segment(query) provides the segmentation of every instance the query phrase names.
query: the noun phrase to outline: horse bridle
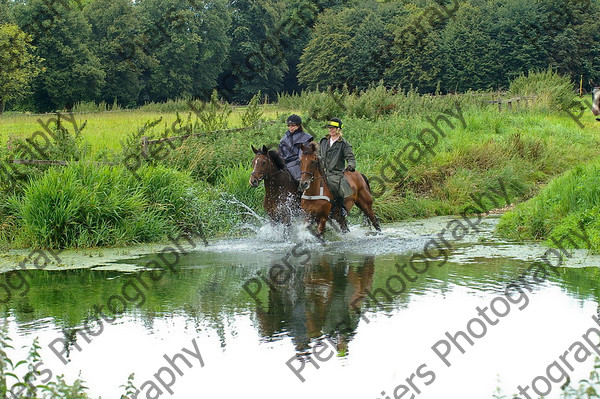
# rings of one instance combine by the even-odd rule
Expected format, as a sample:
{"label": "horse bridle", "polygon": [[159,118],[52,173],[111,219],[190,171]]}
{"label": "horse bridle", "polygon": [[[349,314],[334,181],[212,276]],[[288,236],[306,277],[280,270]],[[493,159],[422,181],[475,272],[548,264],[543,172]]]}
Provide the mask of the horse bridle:
{"label": "horse bridle", "polygon": [[[260,174],[261,176],[262,177],[258,178],[258,183],[265,179],[267,173],[265,172],[258,172],[254,171],[254,167],[252,173],[251,171],[251,176],[253,176],[255,174]],[[260,154],[266,157],[272,165],[274,164],[270,157],[267,155]],[[284,169],[280,169],[270,175],[276,175],[276,174],[281,172],[285,170]],[[256,166],[257,165],[253,166],[256,167]]]}
{"label": "horse bridle", "polygon": [[[312,172],[305,171],[301,171],[300,174],[308,174],[310,175],[309,186],[315,180],[314,177],[314,173]],[[317,165],[316,167],[320,170],[322,170],[321,164],[321,160],[317,155]],[[323,179],[325,176],[324,170],[322,174],[322,176],[318,179]]]}

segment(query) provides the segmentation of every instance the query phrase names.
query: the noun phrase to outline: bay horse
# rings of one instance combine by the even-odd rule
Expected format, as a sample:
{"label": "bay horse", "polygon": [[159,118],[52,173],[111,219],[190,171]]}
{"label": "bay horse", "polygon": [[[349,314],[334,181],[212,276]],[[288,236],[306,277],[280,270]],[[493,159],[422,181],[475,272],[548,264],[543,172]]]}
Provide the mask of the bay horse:
{"label": "bay horse", "polygon": [[[321,161],[318,155],[316,143],[312,142],[307,145],[301,144],[302,154],[300,158],[301,174],[299,189],[304,192],[301,198],[300,206],[313,222],[317,222],[317,237],[322,240],[322,236],[325,229],[325,225],[332,208],[333,195],[327,183]],[[345,199],[345,206],[349,213],[354,204],[366,215],[375,229],[380,232],[379,222],[372,208],[373,198],[367,177],[358,172],[345,171],[344,175],[354,193]],[[345,218],[341,217],[339,206],[335,218],[344,232],[349,231]]]}
{"label": "bay horse", "polygon": [[252,163],[253,169],[249,181],[251,187],[257,188],[263,180],[265,187],[265,195],[263,203],[264,208],[272,223],[282,223],[288,225],[291,223],[292,217],[300,214],[300,194],[298,190],[298,182],[292,177],[279,153],[263,145],[262,149],[257,149],[252,145],[252,149],[255,155]]}

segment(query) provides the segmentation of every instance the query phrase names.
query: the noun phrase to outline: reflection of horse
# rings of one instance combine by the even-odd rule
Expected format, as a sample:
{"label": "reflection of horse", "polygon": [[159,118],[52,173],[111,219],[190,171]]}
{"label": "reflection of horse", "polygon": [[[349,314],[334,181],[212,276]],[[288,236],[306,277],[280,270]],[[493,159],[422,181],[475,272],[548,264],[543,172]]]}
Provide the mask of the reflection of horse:
{"label": "reflection of horse", "polygon": [[[301,203],[302,208],[312,221],[318,223],[317,237],[322,238],[328,216],[331,211],[333,196],[328,186],[323,168],[317,153],[317,147],[315,143],[300,146],[303,152],[300,158],[301,176],[299,187],[303,192]],[[345,205],[348,213],[354,204],[366,215],[376,230],[381,231],[378,220],[372,208],[373,200],[368,181],[365,176],[358,172],[345,171],[344,175],[354,193],[345,199]],[[348,229],[345,219],[340,217],[336,217],[343,231],[347,233]]]}
{"label": "reflection of horse", "polygon": [[290,224],[292,216],[300,213],[300,195],[298,191],[298,184],[287,169],[283,160],[276,151],[270,150],[264,145],[261,150],[257,149],[252,146],[255,156],[252,162],[253,168],[249,182],[252,187],[259,187],[260,181],[264,180],[265,186],[265,195],[263,205],[272,222]]}
{"label": "reflection of horse", "polygon": [[593,102],[592,111],[595,116],[596,116],[600,115],[600,87],[594,87],[593,92]]}
{"label": "reflection of horse", "polygon": [[375,268],[374,257],[365,257],[361,265],[353,266],[345,258],[333,259],[325,255],[317,264],[295,269],[293,275],[283,284],[269,284],[268,309],[257,308],[257,314],[261,335],[268,339],[279,337],[284,332],[291,337],[298,353],[307,353],[311,343],[325,335],[329,341],[335,343],[335,348],[341,356],[346,354],[348,344],[354,335],[360,319],[359,313],[367,290],[371,290]]}

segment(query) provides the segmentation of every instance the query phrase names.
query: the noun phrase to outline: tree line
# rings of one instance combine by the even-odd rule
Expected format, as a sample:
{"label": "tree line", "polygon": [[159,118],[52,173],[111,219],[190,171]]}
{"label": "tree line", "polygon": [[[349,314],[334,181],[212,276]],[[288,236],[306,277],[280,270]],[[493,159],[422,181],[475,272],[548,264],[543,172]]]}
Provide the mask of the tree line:
{"label": "tree line", "polygon": [[582,77],[586,84],[600,83],[600,0],[300,0],[0,0],[0,109],[47,111],[70,108],[77,102],[94,101],[128,107],[180,98],[208,99],[215,88],[225,100],[244,103],[259,91],[273,99],[279,92],[346,87],[359,91],[381,81],[388,87],[425,92],[458,92],[506,88],[510,80],[530,70],[553,68],[577,81]]}

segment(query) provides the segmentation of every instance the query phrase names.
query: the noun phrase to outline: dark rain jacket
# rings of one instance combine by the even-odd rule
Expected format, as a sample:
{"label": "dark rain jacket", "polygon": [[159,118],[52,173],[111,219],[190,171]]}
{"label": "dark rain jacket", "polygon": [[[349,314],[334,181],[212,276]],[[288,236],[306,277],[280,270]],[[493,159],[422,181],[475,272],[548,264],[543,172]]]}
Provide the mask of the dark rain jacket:
{"label": "dark rain jacket", "polygon": [[349,185],[343,174],[346,164],[356,169],[356,163],[351,144],[342,138],[337,139],[330,148],[329,143],[329,135],[320,140],[319,147],[319,155],[323,162],[328,184],[335,197],[341,197],[345,198],[352,195],[352,190]]}
{"label": "dark rain jacket", "polygon": [[302,131],[297,131],[292,134],[289,129],[279,143],[279,150],[280,154],[284,160],[289,171],[294,179],[300,180],[300,166],[299,159],[302,152],[300,148],[301,144],[306,144],[313,141],[313,137],[307,133]]}

